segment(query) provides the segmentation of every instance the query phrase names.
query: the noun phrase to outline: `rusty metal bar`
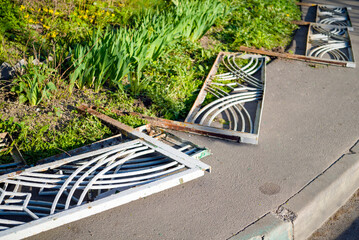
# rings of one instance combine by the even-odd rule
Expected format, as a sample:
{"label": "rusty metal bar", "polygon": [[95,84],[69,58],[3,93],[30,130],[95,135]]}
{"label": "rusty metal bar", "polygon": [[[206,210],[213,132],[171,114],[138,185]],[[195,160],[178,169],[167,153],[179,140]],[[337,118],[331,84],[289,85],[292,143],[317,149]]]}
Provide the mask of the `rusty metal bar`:
{"label": "rusty metal bar", "polygon": [[159,152],[171,156],[177,156],[181,158],[181,163],[185,164],[194,168],[196,167],[201,169],[205,171],[210,171],[210,166],[192,158],[187,155],[172,148],[158,140],[149,136],[148,135],[137,130],[103,114],[96,111],[85,105],[82,105],[77,109],[83,112],[86,112],[93,115],[97,117],[102,121],[118,129],[122,133],[126,136],[133,139],[137,139],[139,138],[145,141],[149,144],[156,145]]}
{"label": "rusty metal bar", "polygon": [[153,117],[149,117],[138,113],[132,112],[121,112],[117,110],[114,110],[115,113],[119,115],[131,115],[139,117],[149,122],[151,125],[159,127],[173,130],[186,132],[196,134],[213,137],[223,139],[235,141],[239,142],[243,135],[247,137],[247,138],[251,138],[256,139],[252,135],[244,132],[238,132],[229,130],[210,127],[202,126],[202,125],[185,122],[182,122]]}
{"label": "rusty metal bar", "polygon": [[309,25],[311,22],[300,20],[299,21],[295,20],[290,22],[293,24],[300,25]]}
{"label": "rusty metal bar", "polygon": [[296,5],[301,6],[305,6],[309,7],[313,6],[317,6],[317,4],[315,3],[308,3],[300,2],[296,2]]}
{"label": "rusty metal bar", "polygon": [[297,60],[322,64],[327,64],[340,66],[345,67],[355,67],[355,65],[346,62],[342,62],[334,60],[330,60],[318,58],[295,54],[285,53],[280,53],[266,50],[262,50],[243,46],[240,46],[239,50],[243,51],[248,52],[259,54],[276,57]]}

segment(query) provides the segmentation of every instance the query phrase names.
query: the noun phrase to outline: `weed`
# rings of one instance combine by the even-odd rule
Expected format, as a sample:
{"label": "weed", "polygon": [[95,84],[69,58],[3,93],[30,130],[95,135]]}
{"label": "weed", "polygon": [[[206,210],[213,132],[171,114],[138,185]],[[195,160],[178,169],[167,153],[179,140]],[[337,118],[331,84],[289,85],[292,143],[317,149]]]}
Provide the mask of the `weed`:
{"label": "weed", "polygon": [[225,0],[226,4],[231,8],[229,16],[222,19],[216,24],[222,26],[215,34],[218,39],[229,43],[232,49],[238,49],[239,45],[253,46],[258,48],[263,47],[269,49],[280,46],[285,47],[289,42],[292,31],[298,27],[290,22],[293,20],[300,20],[300,9],[295,4],[295,0],[287,0],[289,1],[277,0],[272,1],[266,0],[265,1],[259,0],[237,0],[233,1]]}
{"label": "weed", "polygon": [[176,14],[179,22],[178,24],[178,28],[181,34],[184,38],[189,39],[193,42],[201,38],[212,26],[216,20],[220,16],[225,16],[227,13],[227,9],[225,5],[218,1],[208,0],[196,1],[185,0],[179,1],[176,5]]}
{"label": "weed", "polygon": [[14,1],[10,0],[0,0],[0,34],[5,36],[6,37],[11,38],[15,38],[14,34],[22,28],[24,27],[24,23],[21,20],[20,8],[16,5]]}
{"label": "weed", "polygon": [[74,72],[70,76],[70,85],[76,84],[79,88],[88,87],[94,87],[97,92],[109,78],[112,83],[121,89],[124,85],[124,77],[127,75],[128,88],[133,96],[136,96],[148,86],[148,82],[143,78],[143,70],[150,63],[154,62],[170,50],[172,46],[182,38],[190,39],[191,41],[195,41],[205,34],[212,25],[216,19],[223,11],[223,6],[217,1],[212,1],[205,0],[197,2],[187,1],[181,2],[175,9],[171,9],[164,13],[159,11],[153,12],[147,11],[140,17],[135,19],[132,28],[121,28],[114,30],[107,29],[102,35],[99,29],[93,36],[91,41],[85,45],[77,45],[73,51]]}
{"label": "weed", "polygon": [[26,74],[15,79],[13,83],[14,85],[11,90],[16,93],[19,97],[19,102],[22,103],[29,102],[33,106],[38,105],[43,99],[47,99],[53,96],[51,92],[56,90],[56,85],[50,80],[54,77],[55,69],[49,68],[46,64],[38,65],[33,65],[31,62],[26,68],[27,73]]}

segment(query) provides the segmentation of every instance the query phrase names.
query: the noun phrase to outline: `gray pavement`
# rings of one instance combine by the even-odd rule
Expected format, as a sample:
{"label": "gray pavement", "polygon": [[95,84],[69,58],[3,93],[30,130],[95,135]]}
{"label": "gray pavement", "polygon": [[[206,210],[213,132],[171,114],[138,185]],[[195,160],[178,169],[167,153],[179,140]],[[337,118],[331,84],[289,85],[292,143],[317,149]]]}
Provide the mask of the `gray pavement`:
{"label": "gray pavement", "polygon": [[[359,67],[353,69],[330,66],[310,67],[308,63],[279,59],[267,65],[267,86],[259,142],[258,146],[241,144],[176,132],[178,136],[207,147],[212,151],[213,155],[202,160],[212,166],[212,172],[201,178],[171,189],[73,223],[36,235],[30,239],[227,239],[267,213],[275,210],[349,150],[359,138]],[[335,1],[320,1],[326,4],[351,6],[350,16],[355,29],[351,36],[355,56],[359,57],[359,1]]]}

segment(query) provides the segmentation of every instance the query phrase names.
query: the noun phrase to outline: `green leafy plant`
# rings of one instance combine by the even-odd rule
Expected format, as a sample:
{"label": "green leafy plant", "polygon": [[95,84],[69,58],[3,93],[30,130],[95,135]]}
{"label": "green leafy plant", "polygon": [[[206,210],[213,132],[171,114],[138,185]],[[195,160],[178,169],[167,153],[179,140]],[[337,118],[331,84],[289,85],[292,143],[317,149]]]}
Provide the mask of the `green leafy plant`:
{"label": "green leafy plant", "polygon": [[8,35],[12,32],[14,32],[19,30],[24,27],[24,23],[21,21],[21,17],[19,6],[17,6],[15,2],[12,0],[0,0],[0,34],[4,34]]}
{"label": "green leafy plant", "polygon": [[19,56],[20,49],[23,50],[23,44],[24,38],[27,34],[27,31],[23,29],[25,29],[25,24],[23,20],[21,12],[19,7],[14,0],[0,0],[0,64],[5,61],[13,63]]}
{"label": "green leafy plant", "polygon": [[108,29],[103,33],[98,29],[94,35],[92,41],[84,45],[77,45],[74,49],[69,51],[72,53],[73,64],[75,69],[70,75],[70,90],[72,90],[74,84],[81,89],[86,86],[88,87],[92,87],[98,92],[104,83],[111,78],[111,83],[117,84],[129,71],[129,66],[130,60],[128,56],[128,50],[122,42],[125,35],[125,31],[121,29],[118,31]]}
{"label": "green leafy plant", "polygon": [[137,95],[143,87],[141,80],[142,76],[142,70],[149,62],[154,61],[164,53],[167,46],[174,41],[174,34],[171,35],[172,23],[166,23],[165,17],[161,16],[147,16],[141,24],[138,24],[136,28],[121,28],[112,30],[108,29],[103,33],[98,30],[89,43],[85,45],[78,45],[71,51],[73,54],[73,63],[75,68],[74,72],[70,75],[70,85],[76,84],[79,88],[88,87],[94,87],[95,91],[99,91],[101,86],[108,80],[111,79],[111,83],[119,88],[123,87],[123,79],[127,74],[129,83],[130,90],[133,95]]}
{"label": "green leafy plant", "polygon": [[241,45],[252,46],[259,48],[263,47],[269,49],[277,47],[285,47],[290,41],[292,32],[298,27],[290,22],[293,20],[300,20],[300,9],[295,4],[295,0],[232,0],[234,1],[226,0],[223,2],[230,7],[230,14],[216,23],[222,27],[217,30],[216,37],[222,41],[228,42],[231,48],[235,50]]}
{"label": "green leafy plant", "polygon": [[56,86],[51,80],[54,76],[56,70],[48,67],[46,64],[37,65],[29,64],[26,68],[26,74],[15,79],[13,83],[14,85],[11,90],[16,93],[19,97],[20,104],[21,103],[29,102],[30,105],[35,106],[41,103],[44,99],[48,99],[52,96],[51,92],[56,90]]}
{"label": "green leafy plant", "polygon": [[194,42],[202,37],[212,26],[216,20],[220,16],[224,16],[228,13],[225,5],[219,1],[208,0],[194,1],[188,0],[179,1],[176,5],[176,14],[179,22],[178,27],[181,34],[184,38],[189,39]]}
{"label": "green leafy plant", "polygon": [[223,12],[223,5],[217,1],[201,0],[203,1],[184,1],[164,13],[158,11],[154,12],[150,11],[144,12],[142,16],[135,19],[132,28],[121,28],[114,30],[107,29],[103,34],[99,29],[88,44],[78,45],[71,51],[73,53],[72,57],[75,70],[70,75],[70,90],[75,83],[79,88],[88,87],[92,87],[98,92],[105,82],[111,79],[111,83],[115,85],[119,88],[123,88],[124,84],[124,77],[127,76],[128,88],[133,96],[137,96],[149,85],[143,77],[143,72],[145,67],[149,64],[155,61],[169,51],[174,44],[183,38],[195,41],[205,34],[219,15]]}
{"label": "green leafy plant", "polygon": [[[39,159],[82,146],[110,135],[110,130],[94,117],[78,115],[60,104],[64,100],[72,106],[76,102],[82,102],[108,109],[104,112],[125,123],[134,127],[145,123],[131,116],[118,116],[112,113],[113,109],[140,112],[147,115],[176,119],[185,117],[197,96],[198,92],[219,51],[236,51],[240,45],[263,47],[268,49],[287,46],[295,26],[290,22],[299,18],[300,14],[294,0],[125,0],[118,1],[108,0],[74,0],[70,1],[32,0],[0,0],[0,9],[10,16],[1,15],[0,28],[4,29],[0,35],[0,64],[3,60],[13,64],[20,59],[32,55],[43,61],[50,56],[54,59],[48,66],[29,66],[26,75],[14,81],[13,91],[30,104],[30,98],[36,104],[45,104],[35,115],[19,117],[18,122],[0,119],[0,130],[11,132],[17,144],[27,160],[34,164]],[[0,111],[6,116],[4,104],[11,104],[0,99]],[[56,83],[57,90],[53,90],[51,83]],[[2,87],[0,98],[6,94]],[[34,125],[34,118],[42,122]],[[64,76],[68,79],[58,77],[57,72]],[[67,94],[68,89],[73,90],[73,94]],[[56,72],[52,72],[52,67],[57,68]]]}

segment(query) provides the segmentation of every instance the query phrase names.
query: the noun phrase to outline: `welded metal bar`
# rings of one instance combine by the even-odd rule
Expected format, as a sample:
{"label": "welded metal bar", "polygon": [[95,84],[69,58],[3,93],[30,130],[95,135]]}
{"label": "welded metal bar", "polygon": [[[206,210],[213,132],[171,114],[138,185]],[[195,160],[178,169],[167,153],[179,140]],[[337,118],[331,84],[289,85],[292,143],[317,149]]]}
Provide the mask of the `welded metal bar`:
{"label": "welded metal bar", "polygon": [[[80,171],[84,169],[91,164],[98,161],[99,159],[104,158],[112,154],[118,152],[116,151],[121,150],[125,148],[125,147],[117,149],[114,150],[99,156],[94,159],[90,161],[85,165],[79,168],[67,178],[66,182],[63,184],[62,185],[55,198],[51,209],[51,214],[54,213],[56,206],[61,196],[71,181]],[[143,149],[142,146],[139,148]],[[135,145],[138,146],[140,145]],[[132,147],[131,145],[130,147]]]}
{"label": "welded metal bar", "polygon": [[202,113],[206,112],[202,118],[201,116],[201,120],[200,123],[198,123],[202,125],[204,121],[208,116],[210,114],[216,109],[217,109],[225,105],[234,101],[240,103],[252,101],[259,99],[262,95],[262,91],[258,91],[256,92],[252,92],[240,93],[232,95],[229,95],[212,102],[201,109],[193,118],[193,122],[195,122],[197,118],[199,118]]}
{"label": "welded metal bar", "polygon": [[[40,231],[47,230],[59,225],[76,220],[71,216],[77,216],[77,219],[94,214],[98,205],[102,209],[106,209],[123,204],[136,199],[185,182],[203,175],[204,170],[209,169],[207,165],[193,158],[188,157],[187,153],[191,155],[203,154],[202,150],[192,144],[169,138],[175,142],[178,149],[156,145],[158,140],[149,141],[154,138],[141,138],[125,143],[61,160],[2,176],[0,182],[4,183],[3,187],[14,190],[10,191],[0,188],[0,239],[5,238],[17,239],[32,235]],[[11,216],[28,216],[38,221],[31,221],[27,219],[23,221],[12,221]],[[36,193],[36,201],[32,199],[32,192]],[[132,137],[142,136],[135,131]],[[65,170],[67,167],[74,170],[69,171]],[[42,195],[46,201],[40,200]],[[114,196],[117,201],[112,201]],[[182,158],[183,154],[188,158]],[[7,216],[3,220],[2,216]]]}
{"label": "welded metal bar", "polygon": [[356,67],[351,64],[350,64],[346,62],[337,61],[335,60],[325,59],[310,57],[302,55],[286,53],[280,53],[271,51],[263,50],[242,46],[240,46],[240,50],[243,51],[255,53],[265,55],[276,57],[285,58],[310,62],[325,64],[335,65],[345,67]]}
{"label": "welded metal bar", "polygon": [[[66,210],[68,208],[73,195],[77,188],[83,181],[86,177],[87,177],[99,167],[114,159],[127,155],[124,159],[129,159],[136,156],[136,152],[144,150],[145,150],[149,149],[145,147],[138,147],[138,148],[130,150],[128,150],[132,152],[124,152],[118,153],[113,156],[112,156],[104,161],[100,161],[95,165],[88,170],[83,174],[81,176],[72,187],[67,197],[66,203],[65,206]],[[52,214],[54,210],[56,205],[54,200],[54,202],[54,203],[52,207]],[[90,185],[90,182],[87,183],[87,187],[89,183]],[[76,173],[74,173],[70,176],[72,176]],[[97,177],[99,173],[96,173]],[[55,200],[59,200],[57,199],[59,198],[55,199]],[[109,165],[112,166],[113,164]],[[92,181],[93,177],[91,180]]]}
{"label": "welded metal bar", "polygon": [[[86,186],[81,195],[77,204],[77,205],[81,205],[88,191],[96,181],[96,180],[107,172],[111,169],[119,165],[121,165],[130,159],[134,158],[138,156],[146,155],[147,154],[152,153],[155,151],[152,149],[148,150],[147,150],[136,153],[131,154],[117,162],[107,167],[93,177],[90,181]],[[78,181],[79,182],[81,181],[81,177]],[[72,191],[74,191],[73,188]],[[69,201],[69,200],[70,199],[66,200]],[[66,205],[67,207],[67,202]]]}
{"label": "welded metal bar", "polygon": [[347,27],[335,26],[319,24],[309,24],[307,44],[306,56],[315,58],[316,59],[320,58],[324,59],[325,58],[337,61],[346,63],[346,66],[351,67],[355,67],[355,63],[350,40],[349,32]]}
{"label": "welded metal bar", "polygon": [[200,106],[203,102],[205,99],[206,95],[205,91],[206,87],[210,84],[212,80],[212,76],[217,72],[220,62],[225,54],[223,53],[221,54],[220,52],[217,57],[201,89],[199,94],[196,99],[185,120],[185,122],[191,122],[193,113],[197,112],[199,110]]}
{"label": "welded metal bar", "polygon": [[97,117],[104,122],[111,125],[115,127],[129,137],[134,138],[134,139],[138,138],[145,142],[145,144],[148,144],[157,146],[156,150],[160,153],[170,157],[183,164],[189,167],[194,168],[199,168],[205,171],[210,171],[210,166],[198,160],[194,159],[183,153],[172,148],[158,140],[151,137],[128,126],[122,123],[96,111],[84,105],[77,108],[81,111],[87,112]]}
{"label": "welded metal bar", "polygon": [[240,69],[236,69],[231,62],[230,59],[228,61],[229,55],[226,59],[225,57],[222,62],[231,73],[238,78],[239,78],[243,80],[254,87],[257,88],[261,89],[262,87],[262,83],[257,79],[247,74],[239,68]]}
{"label": "welded metal bar", "polygon": [[90,216],[103,211],[116,207],[135,200],[164,190],[178,185],[192,180],[199,177],[203,176],[204,172],[199,169],[191,169],[163,178],[157,181],[121,192],[102,199],[60,212],[46,217],[45,214],[41,214],[42,218],[30,223],[30,228],[28,224],[24,224],[13,227],[10,231],[7,230],[0,232],[0,239],[20,239],[34,235],[43,231],[48,230],[79,219]]}
{"label": "welded metal bar", "polygon": [[[148,121],[151,125],[174,130],[178,131],[182,131],[207,136],[224,139],[229,140],[237,141],[242,141],[242,139],[249,139],[250,143],[254,143],[258,141],[258,135],[245,132],[235,131],[231,130],[212,127],[203,126],[198,124],[192,123],[175,121],[159,118],[145,116],[138,113],[128,113],[137,116]],[[119,111],[118,114],[122,114]]]}
{"label": "welded metal bar", "polygon": [[[243,105],[239,103],[239,108],[238,106],[234,106],[234,110],[232,114],[233,114],[234,118],[233,122],[234,121],[235,122],[234,129],[232,130],[236,131],[238,130],[237,127],[237,117],[235,117],[235,112],[238,112],[239,116],[240,120],[241,118],[242,128],[238,131],[244,132],[246,128],[246,124],[244,116],[242,112],[241,113],[241,109],[243,109],[247,115],[247,116],[250,120],[250,115],[249,115],[247,110],[243,107]],[[219,88],[215,86],[214,86],[218,91],[222,93],[221,96],[222,97],[228,96],[229,94]],[[251,120],[250,122],[250,130],[251,128]],[[250,131],[251,133],[251,130]]]}
{"label": "welded metal bar", "polygon": [[343,7],[327,5],[320,5],[322,4],[318,5],[317,6],[316,23],[318,23],[332,25],[344,26],[348,27],[348,31],[353,31],[352,25],[349,14],[348,10],[352,9],[349,7]]}
{"label": "welded metal bar", "polygon": [[[233,127],[233,130],[237,130],[237,117],[235,113],[235,110],[239,108],[235,108],[234,110],[231,108],[229,109],[230,115],[227,115],[228,119],[231,119],[232,116],[233,120],[232,123]],[[223,97],[227,95],[224,91],[218,88],[215,90],[213,88],[209,87],[206,89],[210,90],[211,94],[216,94],[214,93],[216,90],[218,91],[218,95],[214,95],[218,98],[219,98]],[[239,109],[240,118],[244,121],[243,115]],[[244,126],[242,129],[242,131],[244,131],[243,128],[245,128]]]}
{"label": "welded metal bar", "polygon": [[250,99],[245,99],[238,101],[232,102],[227,104],[213,114],[207,124],[207,126],[210,126],[213,121],[220,113],[228,108],[233,107],[231,106],[237,105],[241,103],[249,102],[259,100],[259,98],[248,98]]}

